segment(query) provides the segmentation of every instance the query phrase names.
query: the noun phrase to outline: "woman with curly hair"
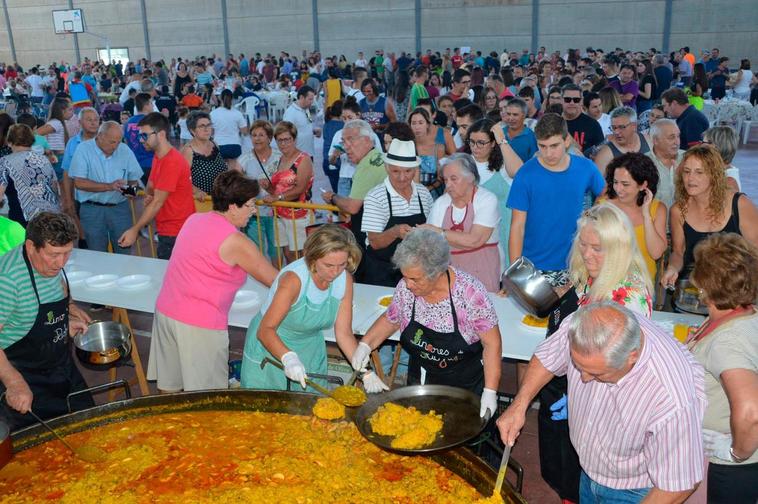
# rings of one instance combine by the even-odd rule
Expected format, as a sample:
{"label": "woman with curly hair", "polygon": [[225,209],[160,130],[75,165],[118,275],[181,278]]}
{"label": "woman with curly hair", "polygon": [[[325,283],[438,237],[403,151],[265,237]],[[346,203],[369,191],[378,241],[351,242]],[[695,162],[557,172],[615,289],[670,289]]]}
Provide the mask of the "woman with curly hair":
{"label": "woman with curly hair", "polygon": [[714,147],[707,145],[700,145],[691,148],[686,152],[675,177],[675,202],[670,211],[672,250],[667,268],[661,278],[661,283],[666,287],[674,284],[682,271],[686,279],[694,265],[694,250],[696,245],[714,233],[738,233],[754,246],[758,246],[758,210],[746,195],[728,190],[723,159]]}

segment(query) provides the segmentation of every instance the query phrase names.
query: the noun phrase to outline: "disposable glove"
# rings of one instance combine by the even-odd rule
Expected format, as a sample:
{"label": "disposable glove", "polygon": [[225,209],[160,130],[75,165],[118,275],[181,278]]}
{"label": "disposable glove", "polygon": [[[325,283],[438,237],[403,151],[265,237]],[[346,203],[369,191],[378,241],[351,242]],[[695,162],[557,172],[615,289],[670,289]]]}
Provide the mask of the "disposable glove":
{"label": "disposable glove", "polygon": [[379,393],[383,391],[388,391],[389,387],[381,380],[377,374],[372,371],[365,374],[362,378],[364,388],[367,393]]}
{"label": "disposable glove", "polygon": [[567,397],[565,393],[561,398],[550,406],[550,411],[552,412],[551,419],[555,421],[567,420],[568,413],[567,406]]}
{"label": "disposable glove", "polygon": [[371,350],[370,346],[363,342],[359,342],[357,347],[353,354],[351,361],[351,365],[354,370],[365,371],[370,358]]}
{"label": "disposable glove", "polygon": [[727,434],[707,429],[703,429],[703,442],[704,450],[707,456],[713,457],[727,461],[732,462],[732,459],[730,451],[732,444],[732,438],[731,434]]}
{"label": "disposable glove", "polygon": [[497,410],[497,393],[495,390],[484,388],[481,396],[480,405],[480,417],[484,418],[488,409],[490,412],[489,418],[491,418],[496,414]]}
{"label": "disposable glove", "polygon": [[305,381],[307,377],[304,366],[295,352],[289,351],[283,355],[281,361],[284,366],[285,375],[291,380],[300,383],[303,389],[307,388]]}

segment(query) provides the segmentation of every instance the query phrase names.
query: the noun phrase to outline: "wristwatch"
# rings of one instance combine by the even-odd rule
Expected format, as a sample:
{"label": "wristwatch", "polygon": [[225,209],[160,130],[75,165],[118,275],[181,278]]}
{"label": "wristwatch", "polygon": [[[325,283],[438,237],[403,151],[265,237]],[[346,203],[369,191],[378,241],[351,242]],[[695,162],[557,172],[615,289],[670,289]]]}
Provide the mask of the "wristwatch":
{"label": "wristwatch", "polygon": [[498,145],[508,144],[508,140],[504,137],[498,142]]}

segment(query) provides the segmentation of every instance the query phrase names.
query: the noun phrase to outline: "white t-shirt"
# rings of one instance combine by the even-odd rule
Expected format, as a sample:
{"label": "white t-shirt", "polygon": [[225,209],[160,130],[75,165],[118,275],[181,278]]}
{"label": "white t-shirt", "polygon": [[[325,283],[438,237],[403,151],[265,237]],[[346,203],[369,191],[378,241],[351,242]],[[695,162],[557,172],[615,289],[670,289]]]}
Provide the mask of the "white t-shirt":
{"label": "white t-shirt", "polygon": [[[474,215],[473,224],[494,229],[486,243],[498,243],[498,236],[497,227],[500,220],[497,197],[491,192],[481,187],[478,187],[474,196],[473,203]],[[445,193],[436,200],[433,205],[427,220],[427,223],[440,227],[442,226],[444,217],[447,210],[452,204],[452,200],[449,194]],[[463,221],[466,213],[466,207],[460,208],[453,206],[452,217],[453,222],[459,223]]]}
{"label": "white t-shirt", "polygon": [[742,77],[739,82],[736,83],[734,87],[734,91],[736,94],[745,95],[745,94],[749,95],[750,91],[750,85],[752,81],[753,75],[753,71],[746,69],[742,69]]}
{"label": "white t-shirt", "polygon": [[739,169],[734,166],[735,165],[731,165],[725,170],[725,174],[727,178],[731,177],[736,181],[739,191],[742,191],[741,180],[740,181]]}
{"label": "white t-shirt", "polygon": [[[341,163],[339,173],[339,178],[352,178],[357,167],[350,161],[348,156],[343,150],[339,150]],[[328,153],[329,159],[337,151],[336,146],[338,145],[342,146],[342,130],[338,130],[334,135]],[[374,147],[380,151],[383,150],[377,135],[373,135]]]}
{"label": "white t-shirt", "polygon": [[312,119],[310,119],[308,113],[304,110],[296,103],[292,103],[286,110],[283,116],[283,120],[291,122],[295,125],[297,132],[296,144],[298,149],[308,154],[313,158],[315,151],[314,136]]}
{"label": "white t-shirt", "polygon": [[[63,123],[57,119],[52,119],[46,124],[53,128],[54,132],[47,134],[46,137],[51,150],[59,152],[65,150],[65,136]],[[70,131],[68,136],[71,137]]]}
{"label": "white t-shirt", "polygon": [[191,133],[188,128],[187,123],[187,119],[183,118],[178,120],[178,125],[180,128],[180,139],[188,141],[193,138]]}
{"label": "white t-shirt", "polygon": [[488,168],[488,162],[480,162],[476,161],[477,170],[479,174],[480,178],[479,185],[483,184],[487,182],[492,176],[498,174],[510,185],[512,184],[513,180],[507,173],[504,167],[496,172],[490,171]]}
{"label": "white t-shirt", "polygon": [[[392,201],[392,214],[396,217],[406,217],[423,212],[427,217],[433,205],[433,198],[424,185],[412,182],[412,193],[409,200],[405,200],[393,187],[388,177],[383,182],[369,191],[364,199],[361,231],[379,233],[383,232],[389,220],[389,208],[387,198],[388,192]],[[419,199],[421,204],[419,209]]]}
{"label": "white t-shirt", "polygon": [[368,63],[366,59],[365,58],[363,59],[357,59],[355,62],[355,66],[357,67],[368,68]]}
{"label": "white t-shirt", "polygon": [[129,98],[129,90],[134,89],[139,92],[141,88],[141,83],[139,80],[135,80],[128,83],[124,88],[120,95],[119,102],[122,106]]}
{"label": "white t-shirt", "polygon": [[44,92],[42,86],[43,79],[39,75],[31,74],[24,80],[31,88],[31,97],[44,97]]}
{"label": "white t-shirt", "polygon": [[605,136],[612,134],[611,125],[611,119],[609,114],[603,113],[598,121]]}
{"label": "white t-shirt", "polygon": [[247,121],[240,111],[233,109],[227,109],[223,106],[215,109],[210,113],[210,116],[214,131],[214,140],[217,145],[240,145],[240,128],[247,128]]}

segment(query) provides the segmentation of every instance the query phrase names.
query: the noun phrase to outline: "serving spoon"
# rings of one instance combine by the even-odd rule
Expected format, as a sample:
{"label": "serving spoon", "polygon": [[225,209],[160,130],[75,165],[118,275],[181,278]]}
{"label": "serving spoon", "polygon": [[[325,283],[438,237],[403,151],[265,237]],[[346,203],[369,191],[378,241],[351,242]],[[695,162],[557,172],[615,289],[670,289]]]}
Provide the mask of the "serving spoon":
{"label": "serving spoon", "polygon": [[89,445],[83,445],[76,448],[73,447],[45,421],[30,409],[29,414],[33,417],[48,430],[62,443],[78,458],[83,461],[89,463],[96,463],[105,459],[105,455],[103,451],[96,447]]}

